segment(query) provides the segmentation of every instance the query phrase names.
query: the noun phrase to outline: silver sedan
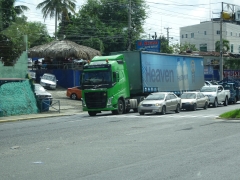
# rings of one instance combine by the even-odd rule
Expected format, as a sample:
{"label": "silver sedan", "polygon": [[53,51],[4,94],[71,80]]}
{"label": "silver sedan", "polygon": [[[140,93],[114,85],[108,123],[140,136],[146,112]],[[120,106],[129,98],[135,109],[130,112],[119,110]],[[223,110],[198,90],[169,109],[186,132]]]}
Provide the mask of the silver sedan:
{"label": "silver sedan", "polygon": [[177,113],[179,113],[181,108],[181,98],[178,97],[178,96],[171,92],[155,92],[157,93],[152,93],[146,97],[143,101],[139,103],[138,110],[138,111],[140,115],[144,115],[146,113],[153,113],[160,114],[164,115],[165,113],[170,111],[174,111]]}
{"label": "silver sedan", "polygon": [[202,93],[200,92],[185,92],[181,95],[182,105],[182,109],[191,110],[195,111],[198,108],[202,108],[207,109],[207,108],[209,104],[209,98]]}

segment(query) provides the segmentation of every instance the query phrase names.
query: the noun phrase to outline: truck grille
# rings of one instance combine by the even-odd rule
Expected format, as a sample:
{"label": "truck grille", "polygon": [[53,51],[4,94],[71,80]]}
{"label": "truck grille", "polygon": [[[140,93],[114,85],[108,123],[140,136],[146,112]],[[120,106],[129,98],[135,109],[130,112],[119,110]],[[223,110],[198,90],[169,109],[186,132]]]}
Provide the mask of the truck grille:
{"label": "truck grille", "polygon": [[106,107],[107,99],[107,93],[105,92],[89,92],[85,93],[85,100],[87,107],[87,108],[92,109],[90,108],[94,109],[99,108],[104,108]]}

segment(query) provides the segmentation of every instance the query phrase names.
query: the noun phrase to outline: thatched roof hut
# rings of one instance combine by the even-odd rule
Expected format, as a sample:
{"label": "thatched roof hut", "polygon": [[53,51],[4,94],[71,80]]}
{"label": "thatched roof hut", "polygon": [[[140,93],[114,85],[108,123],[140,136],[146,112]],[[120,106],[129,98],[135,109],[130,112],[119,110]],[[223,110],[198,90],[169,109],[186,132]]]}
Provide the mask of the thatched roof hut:
{"label": "thatched roof hut", "polygon": [[46,44],[33,47],[28,50],[28,55],[30,58],[37,57],[48,57],[56,59],[59,58],[66,58],[73,57],[79,59],[91,60],[94,56],[101,56],[101,55],[100,51],[94,49],[89,47],[80,45],[74,42],[66,40],[60,40],[62,41],[56,40]]}

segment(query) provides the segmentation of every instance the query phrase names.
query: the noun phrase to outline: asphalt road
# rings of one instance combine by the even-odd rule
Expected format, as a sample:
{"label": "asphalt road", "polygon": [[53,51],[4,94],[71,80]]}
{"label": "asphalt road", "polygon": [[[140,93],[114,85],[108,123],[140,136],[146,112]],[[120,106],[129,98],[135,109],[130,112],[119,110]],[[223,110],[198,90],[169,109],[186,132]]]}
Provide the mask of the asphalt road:
{"label": "asphalt road", "polygon": [[90,180],[134,180],[161,179],[182,180],[195,179],[214,180],[239,179],[240,175],[240,145],[239,141],[240,135],[240,121],[236,120],[228,120],[216,119],[220,113],[234,109],[239,108],[240,104],[225,107],[211,108],[204,110],[199,109],[195,112],[189,111],[183,111],[178,114],[154,115],[150,114],[141,116],[137,113],[132,113],[116,116],[109,113],[104,113],[95,117],[90,117],[87,113],[71,116],[67,116],[55,118],[37,119],[29,121],[24,121],[0,124],[0,159],[1,169],[0,167],[1,180],[9,180],[16,179],[21,180],[32,179],[36,180],[49,179],[67,180],[71,179]]}

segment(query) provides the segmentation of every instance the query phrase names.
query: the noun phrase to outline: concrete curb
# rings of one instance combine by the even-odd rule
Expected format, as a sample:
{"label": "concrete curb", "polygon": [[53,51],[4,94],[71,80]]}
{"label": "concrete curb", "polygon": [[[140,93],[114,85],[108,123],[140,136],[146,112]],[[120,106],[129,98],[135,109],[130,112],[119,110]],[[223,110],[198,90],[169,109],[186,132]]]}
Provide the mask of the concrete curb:
{"label": "concrete curb", "polygon": [[62,116],[70,116],[84,113],[82,112],[76,112],[78,113],[74,112],[76,113],[62,113],[46,114],[47,113],[41,114],[42,113],[36,114],[20,115],[16,116],[12,116],[0,117],[0,123],[11,122],[20,121],[29,120],[43,118],[57,117]]}

